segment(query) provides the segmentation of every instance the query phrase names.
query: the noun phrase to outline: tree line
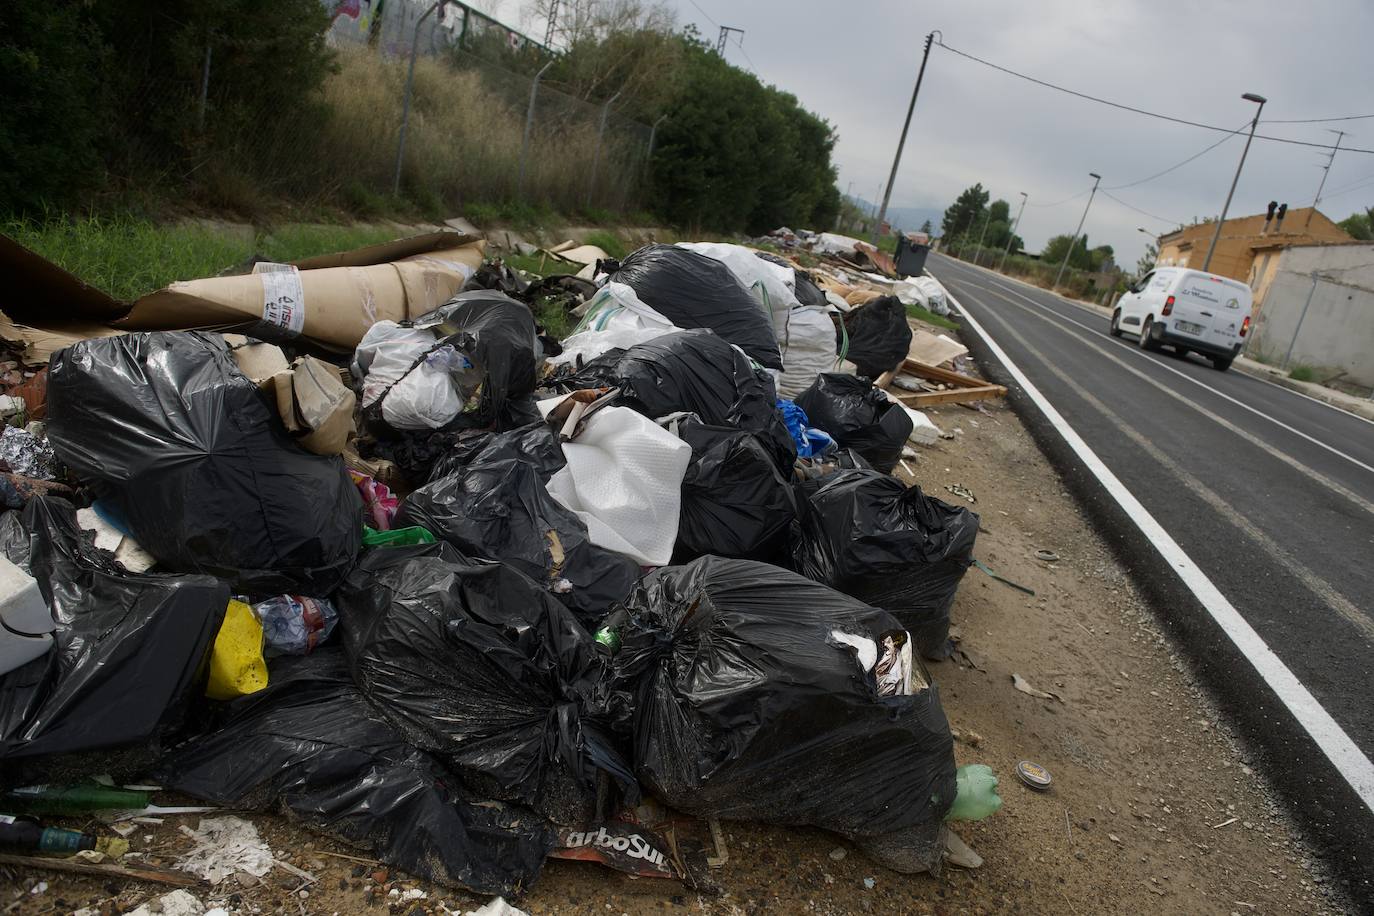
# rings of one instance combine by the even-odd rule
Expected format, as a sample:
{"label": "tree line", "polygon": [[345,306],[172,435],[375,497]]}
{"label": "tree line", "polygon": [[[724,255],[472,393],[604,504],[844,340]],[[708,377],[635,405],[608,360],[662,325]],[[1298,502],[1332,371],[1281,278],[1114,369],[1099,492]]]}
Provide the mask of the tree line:
{"label": "tree line", "polygon": [[[283,164],[282,156],[257,162],[238,154],[259,130],[285,124],[307,136],[338,115],[324,89],[338,69],[337,53],[324,41],[331,19],[320,0],[104,0],[100,2],[0,3],[0,87],[8,114],[0,120],[0,216],[37,215],[91,209],[103,200],[191,201],[215,209],[217,187],[266,182]],[[693,28],[678,29],[666,7],[642,0],[589,3],[573,0],[563,16],[563,46],[541,83],[598,106],[617,93],[614,114],[658,127],[642,203],[657,219],[704,230],[761,232],[782,225],[829,226],[840,210],[832,155],[836,139],[832,126],[784,92],[718,56]],[[551,59],[538,46],[511,47],[500,34],[479,34],[448,62],[455,70],[479,57],[500,69],[530,77]],[[346,168],[351,150],[338,149],[318,169]],[[490,116],[508,120],[524,116],[517,99]],[[281,182],[287,205],[310,204]],[[432,207],[460,207],[464,200],[429,201]],[[211,75],[203,106],[200,92],[207,66]],[[422,200],[417,189],[402,188],[414,205]],[[347,197],[329,203],[347,208]]]}
{"label": "tree line", "polygon": [[[1009,202],[1000,199],[990,202],[990,194],[979,182],[962,191],[944,213],[942,219],[943,249],[948,250],[978,245],[981,238],[982,248],[1000,251],[1007,250],[1010,240],[1010,254],[1015,255],[1025,250],[1023,240],[1012,233],[1012,222]],[[1114,265],[1114,249],[1109,245],[1091,246],[1086,233],[1080,235],[1070,254],[1068,264],[1070,268],[1092,272],[1105,270]],[[1072,234],[1055,235],[1048,240],[1039,256],[1042,261],[1057,264],[1063,261],[1073,239]]]}

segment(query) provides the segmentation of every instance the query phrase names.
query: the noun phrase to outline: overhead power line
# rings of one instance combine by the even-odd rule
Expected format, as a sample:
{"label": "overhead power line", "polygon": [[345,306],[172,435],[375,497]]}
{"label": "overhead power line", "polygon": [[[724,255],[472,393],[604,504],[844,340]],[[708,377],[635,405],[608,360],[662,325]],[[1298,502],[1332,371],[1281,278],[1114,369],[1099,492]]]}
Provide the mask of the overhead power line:
{"label": "overhead power line", "polygon": [[1072,196],[1055,202],[1042,204],[1038,203],[1028,203],[1027,205],[1031,207],[1041,207],[1048,208],[1060,206],[1073,201],[1089,193],[1089,190],[1083,190]]}
{"label": "overhead power line", "polygon": [[719,24],[694,0],[689,0],[692,6],[696,8],[712,25],[719,26]]}
{"label": "overhead power line", "polygon": [[[1163,114],[1105,99],[1042,80],[991,62],[947,45],[942,40],[935,43],[941,47],[955,54],[1006,74],[1061,92],[1086,100],[1149,117],[1193,127],[1231,134],[1231,129]],[[1294,145],[1330,150],[1334,145],[1256,134],[1254,138]],[[1342,147],[1342,151],[1374,154],[1374,149]]]}
{"label": "overhead power line", "polygon": [[1133,187],[1146,183],[1169,173],[1191,162],[1221,145],[1234,136],[1242,132],[1249,121],[1247,120],[1243,125],[1197,153],[1166,169],[1145,178],[1129,183],[1104,189],[1104,193],[1108,190],[1115,190]]}
{"label": "overhead power line", "polygon": [[1150,213],[1124,201],[1103,189],[1098,189],[1107,197],[1114,201],[1118,204],[1137,213],[1170,225],[1183,225],[1182,221],[1163,217]]}
{"label": "overhead power line", "polygon": [[1327,118],[1303,119],[1264,119],[1259,123],[1287,123],[1292,124],[1315,123],[1326,123],[1343,121],[1358,120],[1374,118],[1374,114],[1368,114],[1364,115],[1347,116]]}

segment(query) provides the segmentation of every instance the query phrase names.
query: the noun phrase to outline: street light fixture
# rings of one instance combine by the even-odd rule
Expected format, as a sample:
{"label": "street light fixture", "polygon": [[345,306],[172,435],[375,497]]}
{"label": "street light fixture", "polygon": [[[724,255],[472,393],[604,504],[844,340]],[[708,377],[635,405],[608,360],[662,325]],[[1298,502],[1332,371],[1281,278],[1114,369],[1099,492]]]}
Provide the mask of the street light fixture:
{"label": "street light fixture", "polygon": [[1058,286],[1073,250],[1076,246],[1078,236],[1085,222],[1086,217],[1096,192],[1101,176],[1096,173],[1089,173],[1095,180],[1090,196],[1063,262],[1056,276],[1054,287]]}
{"label": "street light fixture", "polygon": [[1244,93],[1241,99],[1258,104],[1253,118],[1250,131],[1228,194],[1202,266],[1204,272],[1209,270],[1210,263],[1217,244],[1249,149],[1255,133],[1266,98],[1255,93]]}

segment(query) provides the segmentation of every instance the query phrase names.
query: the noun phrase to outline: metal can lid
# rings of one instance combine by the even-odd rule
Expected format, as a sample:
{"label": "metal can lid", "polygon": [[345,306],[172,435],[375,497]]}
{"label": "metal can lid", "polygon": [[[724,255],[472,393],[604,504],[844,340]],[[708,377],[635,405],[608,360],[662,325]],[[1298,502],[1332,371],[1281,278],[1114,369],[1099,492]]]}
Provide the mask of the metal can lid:
{"label": "metal can lid", "polygon": [[1036,790],[1042,790],[1048,788],[1052,782],[1052,777],[1049,771],[1039,764],[1026,760],[1021,760],[1016,766],[1016,773],[1023,783]]}

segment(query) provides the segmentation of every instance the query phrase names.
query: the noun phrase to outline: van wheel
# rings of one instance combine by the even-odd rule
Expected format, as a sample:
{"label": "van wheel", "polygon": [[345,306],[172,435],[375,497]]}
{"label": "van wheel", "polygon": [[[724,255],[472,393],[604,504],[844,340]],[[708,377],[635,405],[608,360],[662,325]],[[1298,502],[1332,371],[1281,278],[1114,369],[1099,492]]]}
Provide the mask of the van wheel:
{"label": "van wheel", "polygon": [[1221,357],[1215,356],[1211,358],[1213,368],[1219,371],[1226,371],[1232,364],[1234,357],[1230,356]]}
{"label": "van wheel", "polygon": [[1160,347],[1159,342],[1152,337],[1152,332],[1154,324],[1152,316],[1147,316],[1142,323],[1139,338],[1139,344],[1140,348],[1148,351],[1158,351]]}
{"label": "van wheel", "polygon": [[1116,308],[1112,315],[1110,326],[1110,335],[1119,339],[1122,335],[1120,324],[1121,310]]}

